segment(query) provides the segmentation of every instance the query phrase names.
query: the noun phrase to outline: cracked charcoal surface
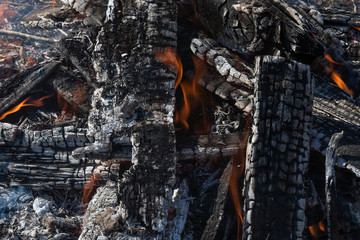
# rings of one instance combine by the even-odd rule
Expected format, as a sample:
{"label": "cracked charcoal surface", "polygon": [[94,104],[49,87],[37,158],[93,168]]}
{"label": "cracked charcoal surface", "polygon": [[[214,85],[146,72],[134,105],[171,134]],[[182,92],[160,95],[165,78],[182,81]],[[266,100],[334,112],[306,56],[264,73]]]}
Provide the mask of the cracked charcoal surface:
{"label": "cracked charcoal surface", "polygon": [[[302,233],[305,227],[305,193],[303,177],[307,170],[310,145],[312,98],[313,93],[309,67],[300,63],[277,57],[264,56],[256,59],[257,83],[255,87],[255,106],[252,127],[252,134],[249,138],[245,171],[244,190],[245,197],[244,210],[244,216],[243,239],[264,239],[268,237],[276,239],[302,239]],[[295,89],[296,84],[301,84],[303,88]]]}

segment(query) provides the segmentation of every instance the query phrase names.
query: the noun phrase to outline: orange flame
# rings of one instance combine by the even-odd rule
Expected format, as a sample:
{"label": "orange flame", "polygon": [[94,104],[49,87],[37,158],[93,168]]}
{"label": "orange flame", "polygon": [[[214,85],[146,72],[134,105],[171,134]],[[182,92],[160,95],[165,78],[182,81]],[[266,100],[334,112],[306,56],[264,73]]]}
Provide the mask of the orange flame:
{"label": "orange flame", "polygon": [[[83,194],[81,201],[81,205],[84,206],[88,203],[89,203],[95,191],[99,185],[99,181],[100,182],[102,178],[100,174],[101,173],[93,173],[93,174],[87,182],[84,187]],[[86,207],[84,207],[85,209],[83,210],[86,210]]]}
{"label": "orange flame", "polygon": [[250,115],[248,115],[246,122],[245,128],[245,133],[242,140],[242,143],[241,143],[243,147],[240,147],[238,152],[233,156],[233,162],[232,171],[229,184],[230,189],[234,205],[236,210],[238,221],[238,232],[237,239],[239,240],[241,235],[241,226],[244,222],[241,210],[241,206],[239,190],[238,182],[240,177],[243,175],[245,164],[245,149],[246,149],[245,145],[249,135],[251,119]]}
{"label": "orange flame", "polygon": [[34,106],[39,107],[44,105],[43,100],[44,100],[53,96],[53,94],[47,96],[45,96],[41,98],[36,100],[32,100],[31,97],[29,97],[24,100],[19,104],[13,108],[8,111],[4,113],[0,116],[0,120],[2,120],[7,116],[10,114],[14,113],[18,111],[23,107],[30,106]]}
{"label": "orange flame", "polygon": [[206,72],[206,66],[201,59],[193,56],[194,68],[194,74],[192,78],[183,78],[183,69],[181,61],[179,56],[169,46],[162,52],[158,52],[154,54],[158,59],[162,63],[167,66],[175,66],[177,72],[177,76],[175,84],[175,90],[180,86],[183,96],[183,103],[180,108],[176,108],[174,123],[183,127],[176,130],[182,129],[189,130],[190,126],[188,121],[191,113],[196,112],[199,106],[201,105],[204,118],[201,124],[198,122],[194,124],[194,132],[200,134],[205,132],[209,132],[211,125],[206,121],[205,106],[205,99],[201,98],[200,90],[197,83],[204,75]]}
{"label": "orange flame", "polygon": [[347,86],[342,80],[340,76],[337,72],[332,72],[331,75],[332,80],[338,85],[338,87],[346,91],[352,95],[354,95],[354,93],[351,89],[350,90]]}
{"label": "orange flame", "polygon": [[[354,92],[348,87],[342,79],[339,73],[338,73],[334,70],[332,66],[330,68],[326,68],[327,72],[331,74],[330,76],[332,80],[336,83],[338,87],[346,91],[353,96],[354,96]],[[334,61],[329,54],[325,54],[324,57],[328,62],[334,64],[341,65],[341,63]]]}
{"label": "orange flame", "polygon": [[204,66],[199,58],[193,57],[194,67],[195,67],[194,71],[194,75],[192,79],[184,79],[180,84],[181,89],[183,94],[184,102],[180,110],[175,113],[175,124],[179,124],[185,127],[186,130],[190,129],[188,121],[190,114],[193,109],[197,108],[200,103],[201,103],[201,99],[199,95],[199,91],[197,81],[202,78],[205,72]]}
{"label": "orange flame", "polygon": [[319,239],[320,235],[323,233],[325,233],[325,226],[322,220],[318,222],[318,223],[308,227],[310,233],[313,238],[318,239]]}
{"label": "orange flame", "polygon": [[175,89],[178,87],[181,81],[183,74],[183,69],[181,61],[179,56],[172,48],[168,47],[166,47],[163,52],[156,52],[155,55],[160,62],[167,66],[175,66],[177,71],[177,78],[175,84]]}
{"label": "orange flame", "polygon": [[354,26],[352,27],[360,31],[360,27],[356,27]]}
{"label": "orange flame", "polygon": [[325,53],[327,54],[324,54],[324,58],[329,62],[340,65],[341,63],[334,61],[329,54]]}

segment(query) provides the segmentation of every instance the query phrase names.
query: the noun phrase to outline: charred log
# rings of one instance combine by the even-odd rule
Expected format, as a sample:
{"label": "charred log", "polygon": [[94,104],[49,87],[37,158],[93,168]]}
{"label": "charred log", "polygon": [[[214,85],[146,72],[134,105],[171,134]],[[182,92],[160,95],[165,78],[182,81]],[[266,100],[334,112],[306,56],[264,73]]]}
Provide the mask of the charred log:
{"label": "charred log", "polygon": [[337,153],[336,148],[343,135],[343,132],[337,133],[332,136],[329,145],[327,152],[325,168],[326,168],[325,175],[325,186],[326,202],[327,224],[327,229],[328,239],[338,239],[338,221],[336,189],[336,178],[335,174],[334,163],[336,160],[336,155]]}
{"label": "charred log", "polygon": [[257,83],[255,87],[255,110],[253,118],[252,133],[249,139],[245,172],[244,191],[245,197],[243,239],[264,239],[268,238],[281,239],[301,239],[305,224],[305,194],[303,177],[307,170],[310,145],[312,96],[312,86],[309,68],[305,65],[280,58],[266,56],[257,58]]}

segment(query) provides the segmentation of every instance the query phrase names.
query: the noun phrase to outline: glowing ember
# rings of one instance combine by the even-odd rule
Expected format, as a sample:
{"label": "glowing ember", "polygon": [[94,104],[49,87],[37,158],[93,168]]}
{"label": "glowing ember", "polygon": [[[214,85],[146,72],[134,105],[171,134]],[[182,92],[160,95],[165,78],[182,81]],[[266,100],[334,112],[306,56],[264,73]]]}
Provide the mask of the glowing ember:
{"label": "glowing ember", "polygon": [[[238,230],[237,239],[239,240],[241,235],[242,235],[241,230],[241,225],[242,227],[244,221],[243,218],[241,211],[241,207],[239,189],[238,183],[239,179],[243,174],[245,165],[245,147],[241,147],[237,153],[233,156],[233,162],[232,171],[230,180],[229,185],[234,205],[236,210],[238,221],[238,227],[237,225]],[[251,119],[250,114],[247,118],[245,128],[245,135],[243,136],[242,145],[245,146],[249,135]]]}
{"label": "glowing ember", "polygon": [[44,100],[53,96],[53,94],[50,95],[46,96],[45,96],[39,99],[35,100],[31,99],[31,97],[29,97],[24,100],[19,104],[10,110],[4,113],[0,116],[0,120],[2,120],[7,116],[10,114],[14,113],[18,111],[23,107],[30,106],[34,106],[39,107],[44,105],[43,100]]}
{"label": "glowing ember", "polygon": [[[339,73],[336,72],[333,67],[329,67],[331,68],[326,68],[326,69],[330,74],[331,79],[336,83],[338,87],[346,91],[353,96],[354,96],[354,91],[349,88],[342,79]],[[334,61],[329,54],[325,54],[324,57],[329,63],[334,64],[341,65],[341,63]]]}

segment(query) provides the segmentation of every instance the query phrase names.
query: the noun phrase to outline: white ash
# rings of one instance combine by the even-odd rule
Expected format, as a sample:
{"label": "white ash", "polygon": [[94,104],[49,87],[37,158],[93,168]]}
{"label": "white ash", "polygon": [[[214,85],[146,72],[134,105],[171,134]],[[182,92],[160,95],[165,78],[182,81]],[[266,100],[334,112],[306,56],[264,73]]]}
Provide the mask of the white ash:
{"label": "white ash", "polygon": [[[8,188],[0,187],[0,240],[17,239],[31,240],[35,239],[40,240],[50,239],[54,240],[67,239],[77,239],[76,232],[71,232],[65,229],[61,229],[54,225],[53,224],[53,229],[48,229],[42,224],[42,220],[45,213],[53,214],[60,219],[71,219],[72,221],[79,222],[83,212],[79,209],[80,205],[81,193],[73,194],[69,197],[65,196],[69,194],[64,191],[55,191],[47,193],[43,192],[36,192],[25,188],[19,187]],[[65,201],[60,201],[61,197],[65,199]],[[50,196],[49,194],[54,194],[54,196]],[[41,195],[41,197],[37,197],[37,195]]]}
{"label": "white ash", "polygon": [[39,197],[35,199],[33,203],[33,208],[36,214],[40,217],[42,217],[47,213],[51,212],[51,206],[52,202],[48,200]]}

